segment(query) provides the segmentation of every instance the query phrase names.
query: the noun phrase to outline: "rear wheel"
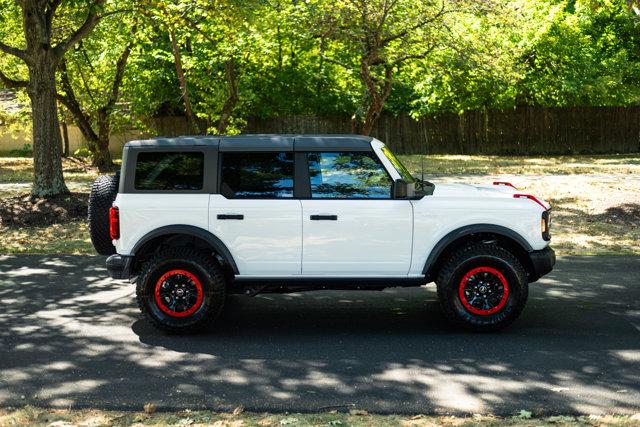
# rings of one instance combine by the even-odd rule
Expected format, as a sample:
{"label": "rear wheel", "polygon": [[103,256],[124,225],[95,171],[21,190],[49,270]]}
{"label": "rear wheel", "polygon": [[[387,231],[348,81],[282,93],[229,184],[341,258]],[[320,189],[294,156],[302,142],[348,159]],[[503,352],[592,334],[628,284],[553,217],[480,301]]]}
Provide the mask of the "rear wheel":
{"label": "rear wheel", "polygon": [[504,328],[516,319],[524,308],[528,295],[528,284],[525,271],[518,259],[505,249],[492,243],[479,243],[465,247],[454,254],[441,270],[437,278],[438,296],[445,315],[449,320],[467,329],[478,331],[492,331]]}
{"label": "rear wheel", "polygon": [[140,310],[155,327],[168,332],[181,333],[193,333],[212,323],[219,315],[224,304],[226,287],[223,274],[213,257],[195,249],[181,247],[179,248],[170,248],[157,254],[143,265],[137,283],[137,299]]}

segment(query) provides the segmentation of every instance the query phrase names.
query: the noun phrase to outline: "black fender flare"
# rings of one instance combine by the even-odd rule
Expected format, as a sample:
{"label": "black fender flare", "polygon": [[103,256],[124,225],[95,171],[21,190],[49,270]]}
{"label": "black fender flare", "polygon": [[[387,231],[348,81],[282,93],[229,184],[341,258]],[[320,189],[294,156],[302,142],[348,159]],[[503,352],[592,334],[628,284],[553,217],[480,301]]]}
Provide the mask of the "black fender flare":
{"label": "black fender flare", "polygon": [[202,228],[190,225],[171,225],[158,228],[144,235],[135,245],[130,254],[133,255],[148,242],[155,238],[165,235],[169,235],[176,234],[192,236],[202,239],[212,246],[215,250],[231,268],[234,274],[239,274],[237,266],[230,251],[220,239],[209,231]]}
{"label": "black fender flare", "polygon": [[468,235],[483,233],[489,233],[503,236],[509,238],[517,243],[527,252],[531,252],[533,249],[527,240],[515,231],[506,227],[492,224],[476,224],[461,227],[450,232],[443,237],[434,247],[427,258],[422,273],[429,276],[433,267],[440,256],[449,244],[458,239]]}

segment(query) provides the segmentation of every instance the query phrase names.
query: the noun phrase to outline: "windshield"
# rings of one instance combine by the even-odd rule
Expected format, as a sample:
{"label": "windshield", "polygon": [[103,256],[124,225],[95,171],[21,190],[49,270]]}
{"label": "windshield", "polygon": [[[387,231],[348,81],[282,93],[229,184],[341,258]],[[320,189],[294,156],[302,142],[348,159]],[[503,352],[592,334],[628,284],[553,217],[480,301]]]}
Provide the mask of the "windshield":
{"label": "windshield", "polygon": [[388,160],[392,163],[394,167],[397,171],[402,179],[408,183],[416,182],[416,179],[412,177],[411,173],[407,169],[393,153],[384,145],[381,150]]}

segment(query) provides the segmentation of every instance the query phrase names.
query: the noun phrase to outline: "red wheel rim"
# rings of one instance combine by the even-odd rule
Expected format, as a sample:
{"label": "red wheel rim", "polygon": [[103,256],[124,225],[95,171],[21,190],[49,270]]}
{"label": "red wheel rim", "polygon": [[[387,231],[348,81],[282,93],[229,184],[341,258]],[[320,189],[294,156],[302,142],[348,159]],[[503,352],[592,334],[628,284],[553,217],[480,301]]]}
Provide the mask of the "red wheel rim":
{"label": "red wheel rim", "polygon": [[166,314],[173,317],[185,317],[194,313],[201,306],[203,299],[203,290],[200,280],[189,271],[178,269],[168,271],[157,280],[154,293],[155,297],[155,301],[160,310]]}
{"label": "red wheel rim", "polygon": [[481,266],[468,271],[461,280],[459,286],[459,298],[463,305],[469,312],[479,315],[490,315],[496,313],[504,307],[507,301],[509,294],[509,288],[508,283],[503,274],[495,268],[486,266]]}

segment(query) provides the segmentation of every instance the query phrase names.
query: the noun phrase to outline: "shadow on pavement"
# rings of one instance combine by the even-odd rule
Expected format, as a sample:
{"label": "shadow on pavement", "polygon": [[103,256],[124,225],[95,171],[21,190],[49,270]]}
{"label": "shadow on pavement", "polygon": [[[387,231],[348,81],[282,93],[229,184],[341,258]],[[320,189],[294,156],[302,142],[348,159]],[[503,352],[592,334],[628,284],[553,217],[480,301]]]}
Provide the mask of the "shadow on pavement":
{"label": "shadow on pavement", "polygon": [[71,256],[0,256],[0,361],[0,406],[30,403],[36,405],[139,409],[148,401],[165,408],[194,408],[227,409],[242,404],[250,411],[309,411],[358,408],[385,413],[480,413],[511,414],[525,408],[542,414],[636,412],[640,406],[640,272],[640,258],[627,257],[563,257],[554,273],[531,287],[530,300],[523,316],[510,328],[498,334],[470,334],[451,328],[442,317],[433,287],[372,292],[314,292],[301,294],[230,297],[220,322],[206,334],[186,337],[165,335],[152,328],[138,313],[133,296],[133,285],[105,278],[104,258]]}

